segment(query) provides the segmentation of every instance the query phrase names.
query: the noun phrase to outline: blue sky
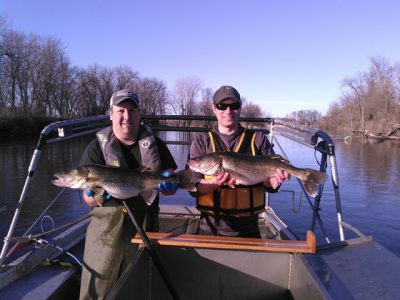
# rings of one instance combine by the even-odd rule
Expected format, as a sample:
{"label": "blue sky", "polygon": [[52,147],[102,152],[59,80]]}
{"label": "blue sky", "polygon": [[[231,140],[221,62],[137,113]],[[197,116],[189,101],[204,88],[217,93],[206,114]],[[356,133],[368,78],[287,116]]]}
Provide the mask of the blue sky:
{"label": "blue sky", "polygon": [[74,65],[85,67],[95,63],[105,66],[129,65],[143,76],[162,79],[171,91],[176,80],[193,76],[199,78],[205,86],[214,90],[225,84],[234,85],[244,97],[275,117],[284,116],[293,111],[303,109],[315,109],[325,114],[330,104],[339,100],[341,93],[341,82],[344,78],[353,76],[358,72],[366,72],[370,66],[370,57],[383,56],[392,64],[400,62],[400,1],[375,1],[369,0],[349,1],[310,1],[200,0],[196,1],[172,0],[157,1],[113,0],[0,0],[0,14],[6,17],[13,29],[59,39],[65,45],[67,54]]}

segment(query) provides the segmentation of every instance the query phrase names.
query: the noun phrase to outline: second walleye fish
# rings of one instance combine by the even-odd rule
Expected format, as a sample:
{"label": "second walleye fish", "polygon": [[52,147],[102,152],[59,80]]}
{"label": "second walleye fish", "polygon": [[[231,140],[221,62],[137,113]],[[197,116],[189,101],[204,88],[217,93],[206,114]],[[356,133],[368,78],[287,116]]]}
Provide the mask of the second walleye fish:
{"label": "second walleye fish", "polygon": [[275,174],[276,169],[280,169],[298,178],[303,184],[308,195],[314,197],[319,193],[319,184],[322,184],[326,179],[326,174],[322,172],[311,169],[303,168],[297,168],[289,164],[281,157],[277,155],[269,156],[252,156],[231,152],[215,152],[200,157],[189,159],[188,166],[194,171],[206,175],[216,175],[227,172],[237,179],[235,183],[245,185],[254,185],[266,181]]}
{"label": "second walleye fish", "polygon": [[87,165],[54,174],[57,178],[51,182],[58,187],[66,187],[74,189],[94,189],[101,188],[105,190],[112,196],[119,199],[127,199],[142,194],[146,194],[145,199],[149,199],[150,203],[154,199],[157,194],[156,188],[158,184],[164,181],[176,182],[178,187],[186,188],[191,191],[195,191],[194,185],[190,182],[191,178],[190,170],[184,170],[170,176],[166,177],[148,172],[143,172],[135,170],[124,169],[110,166],[96,165]]}

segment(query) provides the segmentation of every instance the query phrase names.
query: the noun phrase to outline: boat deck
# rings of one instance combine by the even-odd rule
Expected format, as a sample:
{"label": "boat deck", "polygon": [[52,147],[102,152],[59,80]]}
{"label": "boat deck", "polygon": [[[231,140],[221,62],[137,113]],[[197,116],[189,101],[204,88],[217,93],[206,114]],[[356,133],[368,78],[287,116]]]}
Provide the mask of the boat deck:
{"label": "boat deck", "polygon": [[[338,299],[399,299],[400,291],[400,259],[381,245],[370,238],[358,238],[351,240],[347,240],[342,247],[338,247],[330,249],[321,250],[317,252],[321,264],[318,269],[324,270],[320,277],[330,294],[335,296]],[[344,297],[339,293],[344,290],[331,285],[333,276],[346,286],[347,291],[351,298]]]}
{"label": "boat deck", "polygon": [[[178,234],[197,234],[198,230],[199,222],[199,216],[200,212],[196,208],[192,206],[166,205],[160,205],[160,232],[165,232],[167,233],[172,232]],[[262,215],[259,219],[259,225],[261,237],[265,239],[281,239],[281,231],[272,223],[270,219],[270,215]],[[272,212],[272,208],[270,211]]]}
{"label": "boat deck", "polygon": [[[52,248],[47,246],[40,249],[40,258],[36,257],[38,253],[33,251],[28,253],[21,259],[23,268],[11,265],[8,270],[2,270],[0,277],[5,276],[9,278],[14,277],[18,279],[0,289],[0,298],[9,299],[66,299],[65,295],[72,295],[67,299],[77,299],[78,297],[80,274],[76,268],[70,267],[63,267],[56,264],[50,265],[40,263],[48,257]],[[160,232],[180,234],[196,234],[199,222],[199,213],[196,208],[188,206],[163,205],[160,209]],[[84,231],[89,221],[85,220],[82,225],[75,225],[79,230],[80,238],[75,242],[79,243],[70,250],[82,260],[84,242],[83,244]],[[271,227],[265,225],[265,221],[260,218],[260,225],[264,237],[268,235],[275,237],[279,236],[278,232]],[[64,255],[60,259],[61,262],[72,262],[68,256]],[[72,244],[71,239],[72,233],[67,234],[63,234],[67,236],[68,244]],[[60,245],[64,241],[59,241]],[[29,271],[34,268],[34,272]],[[70,232],[74,232],[71,228]]]}
{"label": "boat deck", "polygon": [[[176,247],[155,245],[159,254],[169,273],[183,295],[190,295],[191,299],[213,299],[218,296],[213,293],[214,288],[226,294],[221,299],[244,299],[243,297],[254,299],[261,295],[281,299],[307,299],[311,295],[316,299],[397,299],[400,292],[400,259],[371,239],[359,238],[345,241],[333,248],[319,249],[316,255],[310,254],[304,256],[291,253],[277,253],[227,249],[202,249],[194,247]],[[3,287],[0,291],[1,299],[78,299],[80,278],[80,271],[73,267],[64,267],[56,264],[50,265],[41,263],[52,250],[48,245],[31,254],[28,253],[18,261],[0,272],[3,283],[13,276],[20,276],[19,279]],[[147,252],[142,249],[135,261],[131,263],[130,271],[123,276],[127,281],[136,280],[138,286],[152,284],[157,290],[140,289],[141,295],[147,299],[150,293],[154,299],[167,299],[169,294],[162,280],[155,269]],[[160,220],[160,231],[185,235],[196,234],[199,222],[199,213],[194,207],[165,205],[161,207]],[[263,238],[281,238],[283,229],[271,224],[268,214],[259,220]],[[132,287],[121,282],[110,297],[116,299],[130,298],[131,294],[125,290]],[[83,225],[76,225],[81,235],[79,243],[70,250],[81,259],[83,251],[82,235],[88,223],[86,219]],[[70,258],[64,255],[60,258],[60,262],[71,262]],[[72,231],[65,236],[71,245],[70,237],[74,235]],[[207,274],[205,278],[199,279],[196,274]],[[204,291],[205,286],[213,287],[213,289]],[[307,269],[309,265],[313,266],[314,271]],[[42,253],[40,260],[37,253]],[[187,282],[192,282],[188,289]],[[199,284],[193,286],[193,281]],[[307,260],[309,264],[302,261]]]}

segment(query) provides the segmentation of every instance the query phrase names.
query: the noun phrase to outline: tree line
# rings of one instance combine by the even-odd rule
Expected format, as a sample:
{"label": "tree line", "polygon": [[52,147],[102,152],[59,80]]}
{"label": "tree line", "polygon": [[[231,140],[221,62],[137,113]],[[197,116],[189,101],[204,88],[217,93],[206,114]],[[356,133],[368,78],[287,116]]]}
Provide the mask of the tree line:
{"label": "tree line", "polygon": [[[19,32],[10,28],[5,19],[0,16],[0,117],[37,117],[77,118],[107,113],[110,97],[114,91],[126,88],[134,89],[141,98],[141,110],[143,114],[158,115],[172,114],[181,115],[212,115],[211,107],[213,90],[204,86],[201,80],[195,76],[178,79],[170,91],[165,82],[159,78],[145,77],[128,65],[109,67],[94,64],[85,68],[74,66],[66,53],[64,44],[57,39]],[[322,128],[330,132],[386,136],[399,134],[400,106],[400,67],[399,63],[391,65],[384,57],[372,57],[369,70],[344,79],[341,84],[342,94],[338,101],[331,103],[326,116],[315,110],[302,110],[293,112],[286,116],[297,124]],[[270,115],[255,104],[243,98],[242,116],[253,117],[266,117]]]}
{"label": "tree line", "polygon": [[387,59],[379,56],[370,58],[371,65],[367,71],[357,73],[353,76],[343,79],[341,84],[342,90],[342,94],[339,100],[331,104],[327,113],[318,123],[322,127],[329,131],[346,133],[350,135],[355,134],[361,134],[370,137],[380,137],[393,138],[400,137],[400,63],[390,64]]}
{"label": "tree line", "polygon": [[[0,19],[0,116],[77,118],[107,113],[111,96],[114,91],[126,88],[132,89],[137,92],[141,100],[140,107],[143,114],[158,115],[164,115],[168,113],[180,115],[190,115],[195,114],[212,115],[211,107],[213,90],[204,86],[201,80],[195,77],[190,77],[179,79],[170,93],[164,81],[154,78],[140,76],[139,72],[127,65],[112,67],[103,66],[96,64],[83,68],[73,65],[70,60],[61,41],[53,38],[46,38],[33,34],[28,34],[9,29],[4,19]],[[265,114],[259,106],[247,101],[243,97],[244,105],[242,111],[243,116],[261,116]]]}

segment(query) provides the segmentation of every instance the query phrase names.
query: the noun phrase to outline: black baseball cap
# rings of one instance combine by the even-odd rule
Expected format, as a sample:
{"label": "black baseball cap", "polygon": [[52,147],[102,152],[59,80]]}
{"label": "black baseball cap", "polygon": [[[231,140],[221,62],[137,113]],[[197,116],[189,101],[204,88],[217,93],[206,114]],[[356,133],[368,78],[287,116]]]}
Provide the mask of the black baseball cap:
{"label": "black baseball cap", "polygon": [[114,106],[112,105],[117,105],[126,100],[131,100],[138,108],[139,106],[139,98],[137,94],[132,91],[127,89],[123,89],[114,93],[113,94],[110,100],[110,107]]}
{"label": "black baseball cap", "polygon": [[234,99],[241,103],[241,98],[239,93],[234,87],[230,86],[221,86],[215,93],[213,97],[213,101],[214,105],[216,105],[223,101],[227,99]]}

